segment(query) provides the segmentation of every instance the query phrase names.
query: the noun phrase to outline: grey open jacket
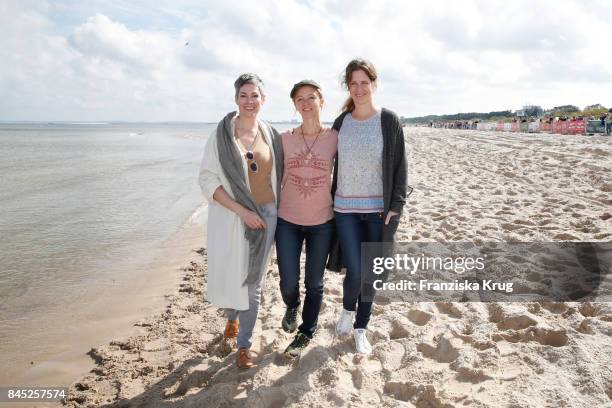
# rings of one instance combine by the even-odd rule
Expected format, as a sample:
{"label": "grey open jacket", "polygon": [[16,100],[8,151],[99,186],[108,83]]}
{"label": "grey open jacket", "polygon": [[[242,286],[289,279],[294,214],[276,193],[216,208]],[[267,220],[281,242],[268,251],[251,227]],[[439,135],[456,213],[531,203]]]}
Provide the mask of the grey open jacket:
{"label": "grey open jacket", "polygon": [[[407,198],[413,190],[407,183],[407,163],[403,130],[399,119],[395,113],[382,107],[381,116],[381,123],[383,139],[382,165],[383,169],[383,191],[384,209],[383,220],[389,211],[393,211],[399,214],[391,219],[388,225],[383,225],[383,242],[394,242],[401,215]],[[334,271],[341,271],[342,262],[339,244],[335,239],[329,258],[327,268]],[[331,193],[334,198],[337,187],[339,160],[339,155],[336,153]],[[344,119],[348,112],[343,112],[334,122],[332,127],[339,132]]]}

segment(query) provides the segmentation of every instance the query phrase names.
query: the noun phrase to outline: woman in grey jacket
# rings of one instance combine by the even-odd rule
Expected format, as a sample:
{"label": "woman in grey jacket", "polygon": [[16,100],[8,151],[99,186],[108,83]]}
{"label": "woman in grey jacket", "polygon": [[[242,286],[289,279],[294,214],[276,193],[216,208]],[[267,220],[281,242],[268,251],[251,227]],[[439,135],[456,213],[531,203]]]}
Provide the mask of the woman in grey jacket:
{"label": "woman in grey jacket", "polygon": [[343,107],[343,112],[335,121],[333,126],[338,132],[338,150],[334,171],[334,179],[332,189],[335,219],[342,257],[342,262],[348,269],[343,284],[343,309],[336,325],[336,331],[339,336],[348,335],[353,327],[357,353],[369,354],[372,349],[365,334],[372,310],[372,299],[362,299],[361,242],[393,242],[406,197],[407,187],[407,170],[403,132],[401,124],[396,114],[384,108],[376,107],[373,99],[378,77],[374,66],[366,60],[356,59],[349,62],[345,70],[344,83],[349,92],[349,97]]}

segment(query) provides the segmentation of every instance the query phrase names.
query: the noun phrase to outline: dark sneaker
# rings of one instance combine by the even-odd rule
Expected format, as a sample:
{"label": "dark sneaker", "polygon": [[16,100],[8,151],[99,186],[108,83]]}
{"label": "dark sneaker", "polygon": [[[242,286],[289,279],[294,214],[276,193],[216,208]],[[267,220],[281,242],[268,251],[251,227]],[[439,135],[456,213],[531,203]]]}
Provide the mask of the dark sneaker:
{"label": "dark sneaker", "polygon": [[304,333],[298,332],[294,339],[291,343],[285,350],[284,355],[288,357],[298,357],[301,353],[309,344],[310,340]]}
{"label": "dark sneaker", "polygon": [[294,308],[287,308],[284,316],[282,320],[282,327],[284,331],[291,333],[295,331],[297,327],[297,317],[299,309],[299,306]]}

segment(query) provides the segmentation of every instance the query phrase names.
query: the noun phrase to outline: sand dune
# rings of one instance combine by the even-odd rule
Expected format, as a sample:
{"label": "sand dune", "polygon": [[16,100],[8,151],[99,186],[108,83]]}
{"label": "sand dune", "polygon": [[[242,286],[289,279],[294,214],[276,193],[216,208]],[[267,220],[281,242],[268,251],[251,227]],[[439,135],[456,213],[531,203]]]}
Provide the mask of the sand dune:
{"label": "sand dune", "polygon": [[[317,334],[300,360],[289,361],[280,354],[292,338],[279,327],[284,310],[278,287],[278,272],[275,264],[269,270],[253,347],[259,354],[256,367],[245,372],[236,370],[234,355],[225,356],[219,348],[224,321],[220,311],[202,299],[206,283],[206,249],[201,250],[184,270],[181,288],[169,295],[166,311],[136,324],[142,327],[142,335],[93,348],[90,354],[98,365],[91,373],[72,385],[69,406],[196,407],[246,406],[253,407],[307,406],[320,407],[362,406],[451,407],[600,407],[612,405],[612,304],[602,302],[580,303],[539,302],[521,303],[417,303],[383,302],[375,304],[369,334],[375,350],[371,356],[356,355],[353,350],[352,338],[335,338],[334,331],[336,316],[341,307],[342,275],[327,271],[325,293]],[[612,179],[612,139],[603,137],[517,134],[472,131],[407,128],[406,133],[409,154],[410,184],[416,187],[398,230],[401,241],[612,241]]]}

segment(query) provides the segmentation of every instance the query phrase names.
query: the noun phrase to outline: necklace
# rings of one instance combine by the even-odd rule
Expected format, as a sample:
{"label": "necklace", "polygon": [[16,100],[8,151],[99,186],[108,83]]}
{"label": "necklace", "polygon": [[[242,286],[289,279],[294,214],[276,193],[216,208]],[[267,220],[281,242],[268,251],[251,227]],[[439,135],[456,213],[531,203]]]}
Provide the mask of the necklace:
{"label": "necklace", "polygon": [[[253,148],[258,139],[259,133],[260,132],[257,132],[252,142],[248,148],[245,147],[247,146],[243,144],[243,145],[247,150],[247,155],[250,151],[252,155],[252,152]],[[242,140],[239,139],[241,143],[242,145]]]}
{"label": "necklace", "polygon": [[306,152],[305,161],[307,165],[309,161],[312,157],[312,152],[311,154],[312,149],[317,142],[324,129],[325,128],[321,127],[313,143],[309,146],[305,138],[305,136],[302,125],[300,125],[300,132],[302,136],[303,141],[306,147]]}
{"label": "necklace", "polygon": [[[244,157],[247,159],[248,167],[251,172],[256,173],[258,172],[258,163],[256,162],[253,149],[258,139],[259,133],[259,128],[252,142],[247,149],[245,145],[243,145],[247,150]],[[238,136],[237,138],[241,145],[242,145],[242,142]],[[236,128],[236,133],[238,133],[238,128]]]}

